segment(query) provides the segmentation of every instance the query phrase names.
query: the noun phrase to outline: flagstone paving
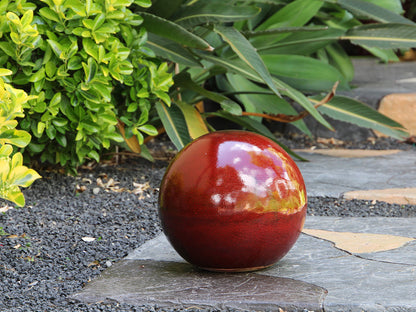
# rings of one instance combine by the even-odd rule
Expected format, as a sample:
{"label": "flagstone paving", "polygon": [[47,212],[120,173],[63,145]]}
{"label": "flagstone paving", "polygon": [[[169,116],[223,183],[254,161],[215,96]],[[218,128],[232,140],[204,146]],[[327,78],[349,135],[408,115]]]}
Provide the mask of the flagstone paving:
{"label": "flagstone paving", "polygon": [[[345,193],[352,191],[416,188],[416,151],[403,151],[387,155],[369,157],[336,157],[309,152],[299,154],[309,160],[309,162],[297,162],[305,181],[308,195],[315,196],[341,197]],[[374,196],[369,195],[367,199],[379,200],[373,193]],[[399,198],[404,198],[405,194],[399,195]]]}
{"label": "flagstone paving", "polygon": [[393,246],[388,250],[373,252],[371,243],[359,253],[348,251],[334,245],[329,235],[324,238],[308,234],[302,234],[292,250],[279,262],[270,268],[256,272],[240,274],[223,274],[200,271],[184,261],[172,248],[163,234],[150,241],[132,253],[124,260],[113,266],[92,282],[79,294],[74,295],[75,299],[82,300],[90,303],[109,300],[141,306],[146,305],[185,309],[190,307],[224,309],[278,310],[279,307],[285,311],[364,311],[416,311],[416,230],[413,219],[403,218],[358,218],[308,217],[304,229],[317,229],[335,233],[334,238],[338,239],[340,234],[345,233],[347,239],[351,232],[389,235],[401,240],[405,237],[410,238],[409,242]]}
{"label": "flagstone paving", "polygon": [[[415,218],[390,218],[382,217],[360,218],[322,217],[308,216],[302,234],[290,252],[274,266],[257,272],[233,274],[213,273],[202,271],[185,262],[173,249],[162,233],[130,253],[128,257],[104,271],[100,277],[88,284],[82,292],[72,295],[74,299],[90,303],[109,300],[141,306],[153,306],[183,309],[193,308],[197,309],[208,308],[220,310],[238,309],[243,310],[300,311],[401,311],[416,312],[416,233]],[[416,154],[413,150],[378,155],[367,155],[360,157],[338,157],[307,152],[300,152],[310,162],[298,162],[306,183],[309,196],[323,196],[340,197],[351,191],[389,189],[397,196],[394,190],[406,188],[416,188]]]}

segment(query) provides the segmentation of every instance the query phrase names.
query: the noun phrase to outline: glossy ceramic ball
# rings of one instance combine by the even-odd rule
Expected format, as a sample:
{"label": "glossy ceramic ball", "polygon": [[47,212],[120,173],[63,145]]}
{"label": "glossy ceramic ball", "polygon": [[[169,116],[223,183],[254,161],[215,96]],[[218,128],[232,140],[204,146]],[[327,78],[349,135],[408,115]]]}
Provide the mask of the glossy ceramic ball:
{"label": "glossy ceramic ball", "polygon": [[306,215],[307,203],[306,191],[302,175],[292,158],[277,144],[268,138],[254,133],[243,131],[219,131],[202,136],[185,147],[171,162],[161,183],[159,199],[159,214],[164,232],[175,250],[188,262],[204,269],[216,271],[250,271],[270,266],[283,257],[295,243],[302,229]]}

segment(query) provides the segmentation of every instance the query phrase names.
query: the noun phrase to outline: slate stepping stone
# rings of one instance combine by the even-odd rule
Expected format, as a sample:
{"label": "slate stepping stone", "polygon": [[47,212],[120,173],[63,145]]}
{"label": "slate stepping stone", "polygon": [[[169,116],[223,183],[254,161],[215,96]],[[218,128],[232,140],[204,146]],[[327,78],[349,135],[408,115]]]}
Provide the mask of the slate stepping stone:
{"label": "slate stepping stone", "polygon": [[154,305],[159,307],[180,308],[186,309],[191,307],[220,309],[271,310],[276,311],[280,308],[284,310],[305,309],[311,311],[323,311],[322,303],[326,293],[325,289],[308,283],[292,279],[249,273],[238,274],[226,273],[212,273],[199,270],[187,263],[149,260],[123,260],[105,271],[100,277],[89,284],[82,293],[77,294],[72,297],[89,303],[112,300],[137,306]]}

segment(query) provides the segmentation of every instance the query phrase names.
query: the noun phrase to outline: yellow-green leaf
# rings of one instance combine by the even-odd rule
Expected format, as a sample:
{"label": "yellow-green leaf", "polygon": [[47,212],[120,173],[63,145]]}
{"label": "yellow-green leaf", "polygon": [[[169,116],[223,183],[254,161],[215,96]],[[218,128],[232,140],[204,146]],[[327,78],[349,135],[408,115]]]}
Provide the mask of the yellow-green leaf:
{"label": "yellow-green leaf", "polygon": [[188,129],[190,135],[192,139],[195,139],[205,134],[209,133],[209,131],[201,115],[192,105],[179,101],[175,103],[179,106],[179,107],[184,115],[185,119]]}

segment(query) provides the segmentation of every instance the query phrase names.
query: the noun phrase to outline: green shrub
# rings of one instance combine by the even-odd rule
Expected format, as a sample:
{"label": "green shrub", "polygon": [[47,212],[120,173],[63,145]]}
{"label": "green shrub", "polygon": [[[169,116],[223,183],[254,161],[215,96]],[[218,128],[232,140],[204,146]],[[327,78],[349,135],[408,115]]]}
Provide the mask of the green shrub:
{"label": "green shrub", "polygon": [[141,144],[145,135],[156,135],[158,130],[149,122],[149,113],[157,100],[161,100],[167,105],[171,104],[167,92],[172,83],[172,77],[167,71],[167,65],[155,58],[151,50],[143,46],[147,36],[145,29],[140,26],[143,18],[131,11],[129,7],[150,6],[150,0],[71,0],[13,1],[1,0],[0,5],[0,12],[7,12],[0,17],[0,66],[11,70],[14,74],[9,83],[23,89],[30,95],[37,95],[37,99],[32,99],[24,105],[26,115],[19,125],[22,129],[31,133],[33,138],[26,150],[31,156],[38,155],[42,162],[56,163],[73,169],[88,159],[99,161],[104,149],[108,149],[116,144],[123,144],[123,137],[117,130],[118,125],[127,139],[134,135]]}
{"label": "green shrub", "polygon": [[[416,47],[416,24],[402,16],[403,10],[400,0],[284,0],[278,1],[250,0],[246,1],[200,0],[193,1],[175,0],[154,0],[153,6],[139,13],[144,17],[144,25],[150,34],[146,43],[158,56],[179,64],[171,94],[174,103],[170,108],[162,104],[157,104],[158,112],[169,135],[179,149],[193,138],[212,130],[209,118],[215,116],[230,120],[250,130],[274,137],[261,121],[265,118],[291,122],[305,133],[312,134],[301,118],[309,114],[326,127],[333,129],[323,115],[377,130],[396,138],[402,139],[409,135],[401,125],[366,105],[354,99],[331,94],[331,88],[339,81],[338,90],[347,90],[354,75],[352,64],[341,42],[360,46],[384,61],[398,60],[395,50]],[[221,108],[214,112],[202,114],[196,109],[197,103],[206,98],[219,103]],[[300,114],[294,109],[293,102],[297,102],[304,111]],[[320,102],[326,92],[331,95],[324,102]]]}
{"label": "green shrub", "polygon": [[[23,105],[34,96],[28,96],[24,91],[16,89],[6,83],[0,77],[0,198],[6,199],[20,206],[24,206],[25,200],[23,195],[19,187],[28,187],[41,176],[37,172],[23,165],[23,157],[21,153],[13,151],[13,146],[20,148],[24,147],[29,143],[31,138],[30,134],[25,131],[16,129],[18,122],[14,119],[24,117],[23,110]],[[0,76],[11,75],[10,71],[0,68]]]}

